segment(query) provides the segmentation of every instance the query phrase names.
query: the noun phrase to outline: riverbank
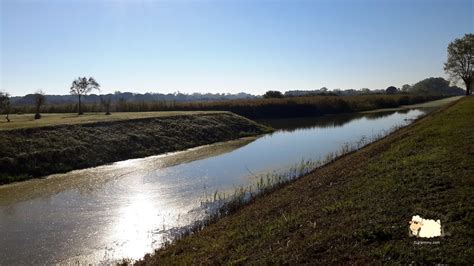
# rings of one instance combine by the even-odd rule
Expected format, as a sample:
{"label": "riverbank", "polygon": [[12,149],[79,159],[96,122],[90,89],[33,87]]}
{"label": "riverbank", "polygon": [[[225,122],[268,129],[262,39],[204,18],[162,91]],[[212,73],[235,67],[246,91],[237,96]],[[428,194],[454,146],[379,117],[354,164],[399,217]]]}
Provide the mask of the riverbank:
{"label": "riverbank", "polygon": [[[137,264],[202,264],[241,263],[257,264],[282,263],[307,263],[330,264],[353,263],[364,264],[376,261],[405,263],[420,262],[465,264],[474,262],[474,253],[472,237],[474,233],[474,202],[473,198],[474,174],[474,97],[465,97],[459,101],[429,115],[373,144],[339,159],[266,196],[258,198],[235,213],[218,220],[201,231],[181,239],[151,256],[147,256]],[[409,238],[408,223],[414,214],[429,219],[440,219],[445,233],[444,237],[432,239]]]}
{"label": "riverbank", "polygon": [[87,122],[30,127],[27,120],[22,129],[0,130],[0,184],[4,184],[44,176],[49,174],[65,172],[75,169],[87,168],[127,159],[144,157],[238,138],[263,134],[272,130],[245,118],[228,112],[191,113],[167,115],[106,121]]}

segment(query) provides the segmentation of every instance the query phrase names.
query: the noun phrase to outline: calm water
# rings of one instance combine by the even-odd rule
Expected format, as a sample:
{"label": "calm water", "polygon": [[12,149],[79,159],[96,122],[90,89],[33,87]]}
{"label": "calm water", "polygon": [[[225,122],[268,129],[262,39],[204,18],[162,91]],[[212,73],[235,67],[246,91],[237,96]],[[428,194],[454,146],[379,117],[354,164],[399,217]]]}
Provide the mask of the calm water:
{"label": "calm water", "polygon": [[46,179],[36,180],[0,187],[0,265],[37,264],[47,264],[63,262],[76,262],[87,263],[109,262],[124,258],[136,259],[160,246],[174,230],[203,217],[203,212],[199,207],[205,195],[216,191],[231,191],[237,187],[254,181],[254,174],[286,169],[304,159],[320,159],[330,152],[336,151],[345,143],[356,141],[390,129],[394,126],[408,123],[425,112],[421,109],[392,113],[378,113],[367,115],[345,115],[317,118],[266,120],[260,122],[270,124],[279,130],[274,133],[263,136],[257,139],[251,138],[205,146],[181,152],[124,161],[109,165],[50,176]]}

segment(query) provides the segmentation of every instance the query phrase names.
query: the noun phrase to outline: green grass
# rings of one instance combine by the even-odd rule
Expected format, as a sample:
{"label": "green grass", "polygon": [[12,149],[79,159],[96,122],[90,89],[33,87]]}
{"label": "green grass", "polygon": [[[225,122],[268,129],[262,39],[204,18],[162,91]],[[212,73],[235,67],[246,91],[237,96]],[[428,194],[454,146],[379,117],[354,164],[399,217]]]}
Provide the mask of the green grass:
{"label": "green grass", "polygon": [[[474,260],[474,130],[474,97],[466,97],[455,104],[429,115],[402,129],[358,151],[347,155],[263,197],[258,197],[249,204],[209,225],[202,230],[181,239],[152,255],[148,255],[137,264],[280,264],[284,263],[339,264],[349,263],[364,264],[376,262],[393,263],[433,263],[472,264]],[[431,219],[440,219],[446,236],[432,240],[441,243],[430,245],[414,245],[415,238],[408,236],[408,223],[415,214]]]}
{"label": "green grass", "polygon": [[[258,124],[241,116],[226,112],[212,113],[205,112],[201,113],[164,115],[158,116],[153,113],[151,117],[129,115],[134,119],[109,121],[100,121],[101,117],[85,116],[81,123],[63,124],[57,123],[53,126],[24,127],[19,129],[7,130],[0,130],[0,184],[29,179],[55,173],[90,167],[127,159],[144,157],[203,145],[271,132],[270,128]],[[58,121],[72,121],[67,119],[61,119],[58,115]]]}
{"label": "green grass", "polygon": [[83,115],[78,115],[74,113],[43,113],[41,119],[34,119],[34,114],[16,114],[10,115],[11,122],[7,122],[2,116],[0,120],[0,130],[16,129],[48,126],[65,125],[91,123],[98,122],[115,121],[148,118],[174,116],[201,114],[205,114],[220,113],[216,111],[163,111],[161,112],[120,112],[112,113],[112,115],[106,115],[102,113],[86,113]]}

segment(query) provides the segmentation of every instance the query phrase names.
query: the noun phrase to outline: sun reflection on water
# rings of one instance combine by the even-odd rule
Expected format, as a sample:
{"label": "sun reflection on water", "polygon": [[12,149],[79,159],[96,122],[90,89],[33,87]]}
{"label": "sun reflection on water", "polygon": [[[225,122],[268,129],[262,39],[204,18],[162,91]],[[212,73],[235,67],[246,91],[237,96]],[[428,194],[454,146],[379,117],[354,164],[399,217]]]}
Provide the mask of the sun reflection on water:
{"label": "sun reflection on water", "polygon": [[170,236],[171,229],[184,225],[190,222],[189,217],[184,218],[188,213],[189,209],[192,204],[188,206],[180,204],[176,205],[172,200],[166,198],[166,196],[157,196],[157,192],[144,191],[131,195],[125,199],[120,199],[122,207],[117,212],[116,219],[111,223],[109,238],[112,245],[105,248],[111,252],[104,257],[113,258],[120,258],[139,259],[147,252],[151,252],[162,245]]}
{"label": "sun reflection on water", "polygon": [[113,227],[110,236],[114,241],[114,251],[120,253],[125,257],[130,258],[137,258],[143,255],[143,251],[151,251],[154,240],[153,239],[153,229],[157,224],[159,210],[153,201],[157,199],[140,193],[139,195],[134,195],[123,201],[123,207],[120,208],[118,212],[118,217]]}

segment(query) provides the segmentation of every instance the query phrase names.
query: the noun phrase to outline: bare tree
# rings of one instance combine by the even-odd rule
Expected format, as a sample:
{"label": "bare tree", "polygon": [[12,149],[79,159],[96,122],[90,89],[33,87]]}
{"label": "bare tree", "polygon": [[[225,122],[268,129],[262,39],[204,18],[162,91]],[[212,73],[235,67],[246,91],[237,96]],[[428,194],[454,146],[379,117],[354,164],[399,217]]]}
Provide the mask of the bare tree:
{"label": "bare tree", "polygon": [[41,117],[40,110],[42,105],[46,102],[46,98],[44,93],[42,90],[38,90],[34,95],[34,99],[35,103],[36,113],[34,117],[36,119],[40,119]]}
{"label": "bare tree", "polygon": [[110,110],[112,97],[113,96],[109,95],[105,98],[101,96],[100,95],[100,99],[101,103],[105,110],[105,115],[111,115]]}
{"label": "bare tree", "polygon": [[79,96],[78,97],[78,114],[81,115],[83,114],[81,106],[81,97],[86,95],[92,91],[94,89],[95,89],[99,90],[100,86],[95,80],[95,79],[91,77],[90,76],[88,80],[86,77],[79,77],[79,78],[73,81],[70,90],[70,94]]}
{"label": "bare tree", "polygon": [[7,122],[10,122],[9,116],[10,110],[10,97],[9,93],[5,92],[0,92],[0,111],[2,111],[6,114],[6,118]]}
{"label": "bare tree", "polygon": [[466,95],[470,95],[472,86],[473,73],[474,57],[474,34],[466,34],[462,39],[456,39],[448,45],[447,52],[448,50],[448,56],[447,61],[444,65],[444,69],[446,73],[450,76],[451,80],[455,82],[461,79],[464,81],[466,88]]}

